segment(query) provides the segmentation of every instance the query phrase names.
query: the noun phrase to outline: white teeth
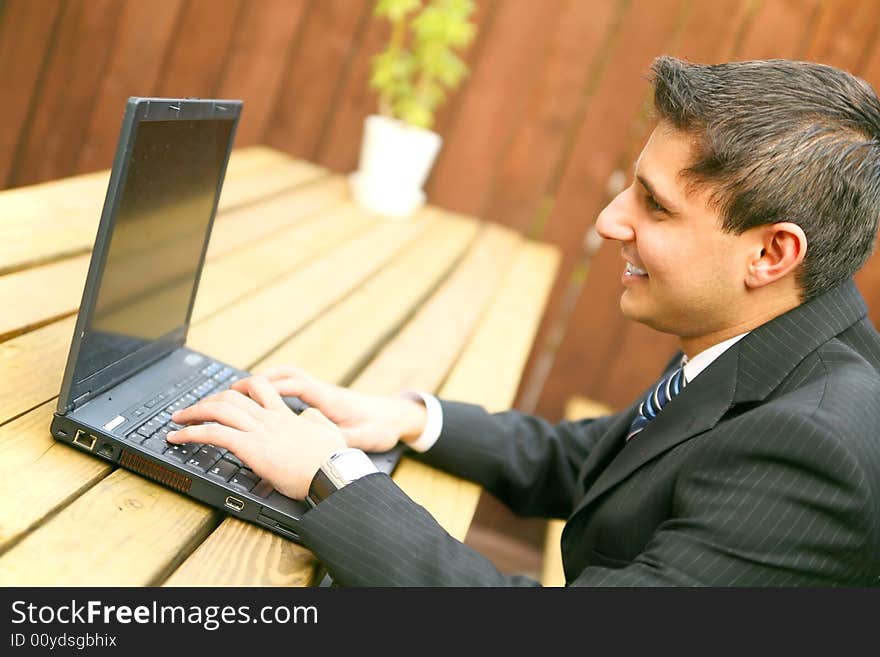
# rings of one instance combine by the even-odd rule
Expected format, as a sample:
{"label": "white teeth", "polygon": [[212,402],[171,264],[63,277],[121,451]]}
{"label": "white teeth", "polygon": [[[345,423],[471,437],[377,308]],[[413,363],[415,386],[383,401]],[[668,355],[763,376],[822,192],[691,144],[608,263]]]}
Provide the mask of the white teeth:
{"label": "white teeth", "polygon": [[644,270],[638,268],[631,264],[632,263],[627,262],[626,269],[626,273],[631,274],[629,275],[647,276],[647,272]]}

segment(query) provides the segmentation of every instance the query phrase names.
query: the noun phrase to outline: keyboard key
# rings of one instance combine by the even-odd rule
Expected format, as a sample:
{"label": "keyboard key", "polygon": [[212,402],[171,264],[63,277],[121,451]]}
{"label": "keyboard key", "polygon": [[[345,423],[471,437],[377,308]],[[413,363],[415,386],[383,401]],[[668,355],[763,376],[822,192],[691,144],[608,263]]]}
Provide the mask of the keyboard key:
{"label": "keyboard key", "polygon": [[143,447],[157,454],[162,454],[169,446],[163,438],[152,437],[145,440],[141,445]]}
{"label": "keyboard key", "polygon": [[250,491],[257,483],[258,479],[252,471],[242,468],[229,480],[229,483],[246,491]]}
{"label": "keyboard key", "polygon": [[230,477],[238,471],[239,467],[230,461],[224,459],[220,459],[208,470],[208,474],[218,477],[224,481],[228,481]]}
{"label": "keyboard key", "polygon": [[229,452],[224,455],[225,459],[229,460],[238,466],[243,468],[244,464],[237,456],[231,452]]}
{"label": "keyboard key", "polygon": [[218,460],[222,456],[222,452],[217,448],[211,445],[206,445],[201,447],[198,451],[199,454],[203,454],[207,458],[211,459],[214,461]]}
{"label": "keyboard key", "polygon": [[257,485],[253,488],[251,492],[258,497],[267,498],[272,492],[274,490],[268,480],[263,479],[259,481]]}
{"label": "keyboard key", "polygon": [[206,472],[218,460],[217,457],[212,456],[210,452],[206,452],[201,449],[194,453],[186,463],[198,469],[203,472]]}
{"label": "keyboard key", "polygon": [[177,445],[172,445],[165,455],[183,463],[189,460],[190,456],[196,452],[200,446],[199,444],[179,444]]}

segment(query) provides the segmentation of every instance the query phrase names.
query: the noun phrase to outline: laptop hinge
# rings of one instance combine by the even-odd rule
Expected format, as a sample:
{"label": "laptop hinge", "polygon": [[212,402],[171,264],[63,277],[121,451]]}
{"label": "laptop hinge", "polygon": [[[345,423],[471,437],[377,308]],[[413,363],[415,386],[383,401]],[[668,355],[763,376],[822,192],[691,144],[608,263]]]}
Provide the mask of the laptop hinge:
{"label": "laptop hinge", "polygon": [[81,404],[86,402],[91,394],[91,391],[87,391],[87,392],[74,399],[67,410],[69,411],[75,409]]}

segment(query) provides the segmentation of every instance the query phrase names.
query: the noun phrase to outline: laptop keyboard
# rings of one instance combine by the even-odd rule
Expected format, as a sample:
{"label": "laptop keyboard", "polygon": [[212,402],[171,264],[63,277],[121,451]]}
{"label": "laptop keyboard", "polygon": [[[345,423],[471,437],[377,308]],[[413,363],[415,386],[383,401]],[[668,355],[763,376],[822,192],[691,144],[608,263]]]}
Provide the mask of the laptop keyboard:
{"label": "laptop keyboard", "polygon": [[233,369],[214,362],[202,369],[200,373],[178,382],[174,386],[155,396],[133,412],[136,417],[154,412],[163,403],[167,403],[163,410],[128,434],[127,438],[149,451],[190,467],[212,478],[228,483],[233,489],[249,492],[260,497],[266,497],[274,490],[266,481],[261,479],[230,451],[208,444],[172,444],[166,441],[167,434],[171,431],[182,429],[183,425],[172,422],[171,415],[176,411],[187,407],[207,396],[226,389],[241,378]]}

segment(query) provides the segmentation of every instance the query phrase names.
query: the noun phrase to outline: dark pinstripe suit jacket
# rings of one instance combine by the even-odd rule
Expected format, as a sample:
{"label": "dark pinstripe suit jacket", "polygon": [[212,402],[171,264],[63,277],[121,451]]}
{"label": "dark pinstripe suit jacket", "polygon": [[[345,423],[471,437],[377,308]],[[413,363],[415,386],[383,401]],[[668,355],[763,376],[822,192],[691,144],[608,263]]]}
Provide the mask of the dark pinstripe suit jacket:
{"label": "dark pinstripe suit jacket", "polygon": [[[876,585],[880,576],[880,337],[867,318],[865,305],[852,280],[758,328],[730,348],[686,387],[640,435],[624,446],[623,439],[638,404],[612,417],[555,424],[515,412],[489,414],[477,406],[443,401],[444,427],[438,443],[421,459],[482,484],[521,514],[568,518],[561,545],[566,578],[572,585]],[[367,476],[340,490],[305,515],[301,528],[303,542],[324,562],[339,585],[503,585],[535,584],[526,578],[501,575],[484,557],[452,538],[384,474]]]}

